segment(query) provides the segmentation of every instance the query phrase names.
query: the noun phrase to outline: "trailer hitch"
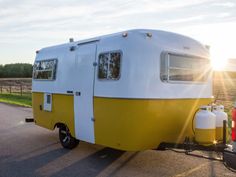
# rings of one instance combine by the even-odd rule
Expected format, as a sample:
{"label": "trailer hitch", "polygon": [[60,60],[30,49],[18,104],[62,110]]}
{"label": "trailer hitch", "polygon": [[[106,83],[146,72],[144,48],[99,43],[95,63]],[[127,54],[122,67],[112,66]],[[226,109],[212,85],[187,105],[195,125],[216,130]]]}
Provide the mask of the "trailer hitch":
{"label": "trailer hitch", "polygon": [[[192,141],[191,142],[189,137],[186,137],[184,143],[181,144],[177,143],[168,143],[164,142],[159,145],[157,149],[158,150],[171,150],[175,152],[179,152],[187,154],[185,155],[190,155],[195,157],[204,158],[211,160],[222,161],[225,166],[230,170],[234,172],[236,172],[236,142],[233,142],[233,146],[229,144],[226,144],[226,133],[227,129],[226,122],[225,120],[223,123],[223,141],[220,143],[218,143],[207,146],[202,145],[197,143],[197,142]],[[222,153],[222,158],[216,158],[198,155],[191,153],[192,152],[196,150],[201,151],[205,151]]]}
{"label": "trailer hitch", "polygon": [[26,123],[35,122],[34,118],[30,117],[26,117],[25,120]]}

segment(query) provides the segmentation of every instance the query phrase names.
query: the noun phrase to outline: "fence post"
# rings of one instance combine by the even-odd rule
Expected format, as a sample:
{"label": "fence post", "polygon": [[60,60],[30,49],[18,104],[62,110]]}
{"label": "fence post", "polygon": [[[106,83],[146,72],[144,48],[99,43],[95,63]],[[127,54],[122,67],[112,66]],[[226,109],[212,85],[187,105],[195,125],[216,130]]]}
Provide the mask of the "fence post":
{"label": "fence post", "polygon": [[9,89],[11,95],[11,84],[10,86],[10,91]]}
{"label": "fence post", "polygon": [[3,90],[3,89],[1,84],[1,95]]}
{"label": "fence post", "polygon": [[23,88],[22,90],[22,85],[20,85],[20,94],[22,97],[23,92],[22,94]]}

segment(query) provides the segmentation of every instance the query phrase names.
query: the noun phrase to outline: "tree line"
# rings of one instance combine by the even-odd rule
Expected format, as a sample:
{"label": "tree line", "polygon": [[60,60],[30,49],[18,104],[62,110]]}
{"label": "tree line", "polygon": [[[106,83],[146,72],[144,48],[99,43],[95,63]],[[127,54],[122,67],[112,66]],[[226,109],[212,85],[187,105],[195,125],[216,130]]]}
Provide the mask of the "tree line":
{"label": "tree line", "polygon": [[0,65],[0,78],[27,78],[32,77],[32,64],[24,63],[14,63],[16,64],[12,64]]}

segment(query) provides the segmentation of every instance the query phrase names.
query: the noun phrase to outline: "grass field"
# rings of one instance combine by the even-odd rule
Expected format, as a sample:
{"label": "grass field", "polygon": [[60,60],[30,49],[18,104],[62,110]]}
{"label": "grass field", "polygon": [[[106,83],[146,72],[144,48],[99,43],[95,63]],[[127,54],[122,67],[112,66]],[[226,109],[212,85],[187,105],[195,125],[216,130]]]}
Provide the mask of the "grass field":
{"label": "grass field", "polygon": [[227,133],[231,134],[232,113],[231,113],[234,106],[234,104],[236,101],[236,74],[235,74],[231,72],[215,72],[214,76],[213,85],[213,92],[215,100],[215,103],[224,105],[225,109],[225,111],[228,115],[229,120],[228,122],[229,132]]}
{"label": "grass field", "polygon": [[[0,97],[0,102],[1,102],[18,105],[21,106],[31,107],[32,103],[31,98],[31,91],[32,79],[30,78],[0,78],[0,92],[1,90]],[[21,95],[22,93],[22,97]]]}
{"label": "grass field", "polygon": [[21,106],[30,107],[32,106],[31,95],[32,94],[27,94],[20,96],[22,95],[10,94],[0,94],[0,102],[4,102],[5,103],[17,105]]}
{"label": "grass field", "polygon": [[231,76],[232,74],[230,75],[226,72],[222,72],[216,74],[213,81],[213,94],[215,98],[215,102],[219,104],[221,104],[225,106],[225,111],[229,113],[231,116],[231,113],[230,113],[236,100],[236,77]]}

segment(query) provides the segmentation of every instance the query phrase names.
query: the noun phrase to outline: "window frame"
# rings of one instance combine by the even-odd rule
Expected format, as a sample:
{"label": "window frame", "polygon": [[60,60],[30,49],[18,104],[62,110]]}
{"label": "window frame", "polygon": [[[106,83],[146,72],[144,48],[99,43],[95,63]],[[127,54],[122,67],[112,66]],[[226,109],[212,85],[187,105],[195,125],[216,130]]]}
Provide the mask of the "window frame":
{"label": "window frame", "polygon": [[[97,77],[99,81],[118,81],[121,77],[122,61],[123,56],[123,52],[120,50],[111,50],[113,51],[108,51],[102,52],[98,54],[98,58],[97,67],[98,65],[97,70]],[[120,65],[119,74],[117,78],[113,79],[109,79],[108,77],[104,78],[99,78],[99,67],[100,55],[105,54],[109,53],[107,54],[109,54],[109,60],[110,58],[111,53],[119,53],[120,55]],[[109,62],[108,64],[108,72],[109,70]]]}
{"label": "window frame", "polygon": [[[160,80],[165,83],[170,83],[177,84],[175,83],[182,84],[200,84],[207,83],[209,77],[210,71],[207,71],[206,74],[204,81],[186,81],[170,80],[170,69],[190,70],[192,69],[184,68],[174,67],[170,67],[170,55],[180,56],[189,58],[198,59],[202,59],[207,61],[210,66],[210,59],[208,58],[195,55],[192,55],[184,53],[180,53],[174,52],[165,51],[161,53],[160,58]],[[162,63],[164,59],[165,61],[165,65],[162,66]],[[165,75],[168,77],[165,79],[163,79],[163,75]],[[161,71],[165,70],[165,72],[164,73]],[[165,66],[164,67],[164,68],[161,67]]]}
{"label": "window frame", "polygon": [[[53,76],[55,72],[55,77],[52,77],[52,79],[40,79],[34,78],[34,67],[33,70],[32,79],[35,81],[55,81],[57,77],[57,73],[58,63],[58,59],[56,58],[50,58],[52,59],[47,59],[35,61],[34,66],[36,62],[41,62],[52,61],[56,61],[56,63],[52,70],[52,74]],[[47,69],[45,70],[42,71],[51,71]],[[35,71],[39,71],[41,70],[37,70]]]}

